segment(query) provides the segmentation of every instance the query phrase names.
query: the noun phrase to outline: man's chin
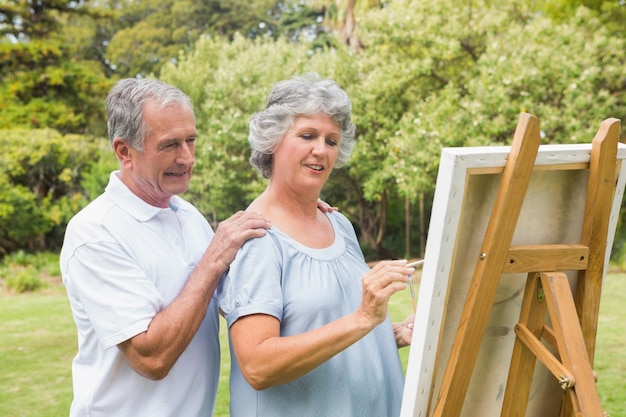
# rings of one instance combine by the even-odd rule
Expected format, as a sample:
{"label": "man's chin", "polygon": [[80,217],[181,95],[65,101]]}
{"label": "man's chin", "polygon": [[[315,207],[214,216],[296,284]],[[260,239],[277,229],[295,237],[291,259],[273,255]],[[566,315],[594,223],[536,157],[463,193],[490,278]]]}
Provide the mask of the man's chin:
{"label": "man's chin", "polygon": [[167,186],[168,185],[166,189],[169,194],[176,195],[181,194],[187,191],[189,187],[189,181],[187,176],[185,179],[179,179],[175,181],[171,180],[167,182]]}

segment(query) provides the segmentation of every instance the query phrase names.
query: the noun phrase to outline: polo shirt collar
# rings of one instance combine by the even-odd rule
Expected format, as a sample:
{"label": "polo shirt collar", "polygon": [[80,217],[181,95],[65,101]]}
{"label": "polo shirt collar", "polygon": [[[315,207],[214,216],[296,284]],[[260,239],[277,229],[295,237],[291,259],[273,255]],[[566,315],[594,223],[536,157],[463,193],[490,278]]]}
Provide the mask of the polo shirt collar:
{"label": "polo shirt collar", "polygon": [[[147,203],[131,191],[122,181],[119,176],[121,171],[118,170],[111,172],[108,184],[105,189],[105,193],[109,195],[112,200],[122,209],[139,221],[146,221],[157,215],[161,211],[166,209],[154,206]],[[173,210],[175,206],[180,206],[175,201],[171,201],[170,206]],[[172,200],[176,197],[174,196]]]}

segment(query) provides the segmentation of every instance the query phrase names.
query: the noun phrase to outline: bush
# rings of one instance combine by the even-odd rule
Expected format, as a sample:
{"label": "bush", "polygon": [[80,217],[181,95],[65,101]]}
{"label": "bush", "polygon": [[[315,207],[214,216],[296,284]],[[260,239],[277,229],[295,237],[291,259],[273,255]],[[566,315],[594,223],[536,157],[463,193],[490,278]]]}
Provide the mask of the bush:
{"label": "bush", "polygon": [[13,270],[5,280],[5,285],[7,289],[20,293],[33,292],[43,288],[46,284],[44,280],[39,277],[39,272],[34,268],[29,266]]}
{"label": "bush", "polygon": [[[60,246],[65,226],[71,217],[88,202],[87,192],[83,187],[82,180],[87,175],[100,177],[100,166],[106,149],[106,158],[115,163],[107,140],[102,138],[92,138],[81,135],[63,135],[51,129],[6,129],[0,131],[0,147],[3,151],[0,156],[0,256],[22,249],[30,251],[43,250],[57,250]],[[91,177],[91,184],[96,180]]]}
{"label": "bush", "polygon": [[4,282],[5,289],[19,293],[32,292],[39,290],[47,286],[47,277],[56,277],[60,276],[60,267],[58,261],[58,254],[51,252],[30,253],[20,250],[4,257],[0,265],[0,277]]}

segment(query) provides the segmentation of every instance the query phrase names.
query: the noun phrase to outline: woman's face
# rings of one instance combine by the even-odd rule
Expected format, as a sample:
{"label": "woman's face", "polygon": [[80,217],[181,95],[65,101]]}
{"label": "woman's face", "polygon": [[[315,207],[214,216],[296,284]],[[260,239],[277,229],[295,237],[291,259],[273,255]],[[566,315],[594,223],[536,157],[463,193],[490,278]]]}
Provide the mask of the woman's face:
{"label": "woman's face", "polygon": [[273,155],[272,182],[280,181],[285,183],[296,192],[314,191],[318,194],[330,175],[337,159],[341,137],[340,127],[329,117],[322,113],[309,116],[299,116],[295,118],[292,127],[285,133],[280,144]]}

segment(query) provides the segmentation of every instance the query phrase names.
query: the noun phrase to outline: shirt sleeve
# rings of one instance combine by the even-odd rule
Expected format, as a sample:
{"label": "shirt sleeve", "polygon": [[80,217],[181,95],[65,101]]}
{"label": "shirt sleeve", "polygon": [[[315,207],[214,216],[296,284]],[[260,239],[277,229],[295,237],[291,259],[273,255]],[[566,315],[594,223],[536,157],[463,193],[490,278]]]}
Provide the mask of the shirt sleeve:
{"label": "shirt sleeve", "polygon": [[93,327],[104,349],[114,346],[146,330],[153,318],[163,307],[163,300],[152,282],[132,259],[117,244],[101,242],[97,244],[88,244],[79,246],[69,260],[67,266],[70,279],[67,284],[75,296],[80,301],[83,312]]}
{"label": "shirt sleeve", "polygon": [[249,240],[242,246],[217,290],[220,309],[226,319],[228,327],[241,317],[253,314],[268,314],[282,321],[283,305],[282,280],[282,253],[279,245],[269,230],[265,236]]}

